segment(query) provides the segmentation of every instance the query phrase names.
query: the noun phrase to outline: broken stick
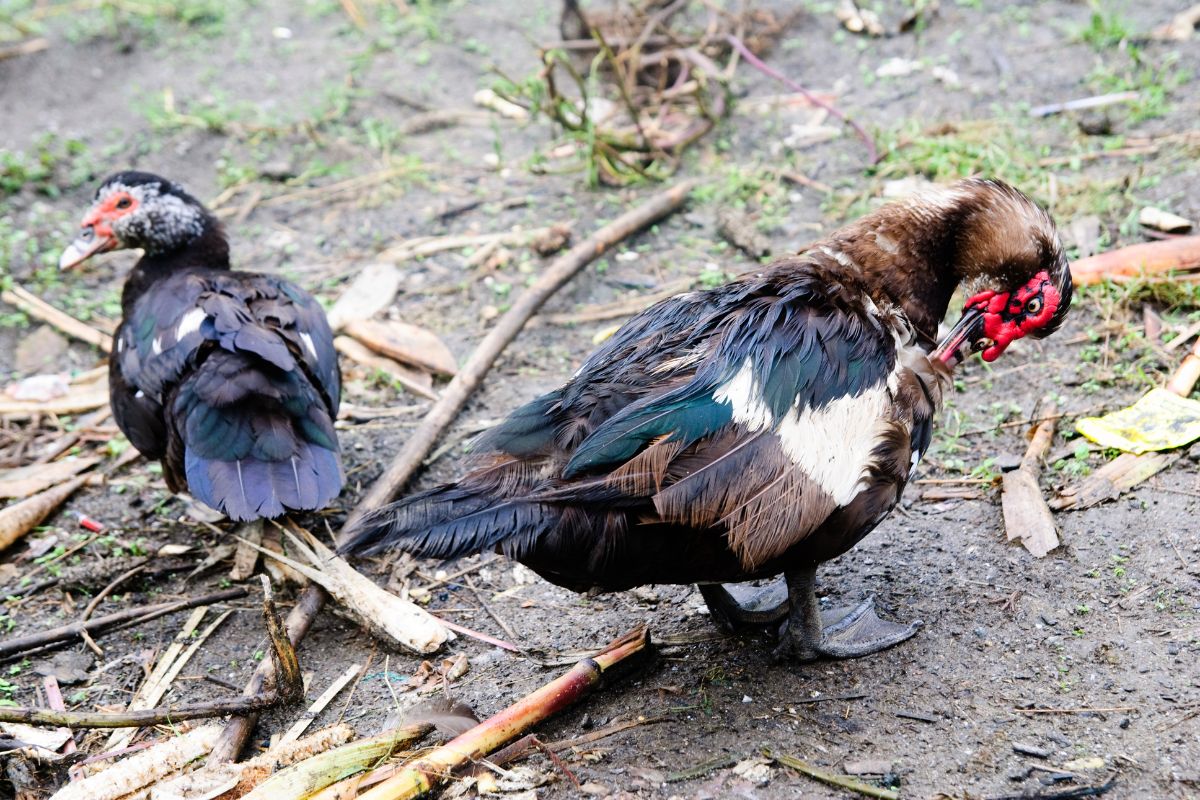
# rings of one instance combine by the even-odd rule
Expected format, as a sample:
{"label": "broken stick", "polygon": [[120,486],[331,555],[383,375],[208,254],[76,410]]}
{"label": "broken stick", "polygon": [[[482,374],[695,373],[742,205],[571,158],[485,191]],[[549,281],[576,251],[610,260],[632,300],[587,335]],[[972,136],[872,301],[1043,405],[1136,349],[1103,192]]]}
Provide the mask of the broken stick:
{"label": "broken stick", "polygon": [[1009,541],[1019,538],[1027,550],[1040,559],[1059,545],[1056,526],[1038,483],[1042,461],[1053,440],[1057,408],[1053,402],[1047,402],[1041,410],[1044,420],[1036,426],[1031,440],[1018,468],[1003,474],[1002,509],[1005,529]]}
{"label": "broken stick", "polygon": [[105,333],[61,311],[30,292],[18,286],[13,287],[0,293],[0,299],[33,317],[49,324],[66,334],[96,347],[107,353],[112,350],[112,337]]}
{"label": "broken stick", "polygon": [[128,609],[82,622],[77,622],[41,632],[0,642],[0,660],[16,655],[28,655],[32,651],[79,638],[83,629],[90,633],[124,623],[141,623],[179,611],[244,597],[249,592],[243,586],[229,589],[187,599]]}

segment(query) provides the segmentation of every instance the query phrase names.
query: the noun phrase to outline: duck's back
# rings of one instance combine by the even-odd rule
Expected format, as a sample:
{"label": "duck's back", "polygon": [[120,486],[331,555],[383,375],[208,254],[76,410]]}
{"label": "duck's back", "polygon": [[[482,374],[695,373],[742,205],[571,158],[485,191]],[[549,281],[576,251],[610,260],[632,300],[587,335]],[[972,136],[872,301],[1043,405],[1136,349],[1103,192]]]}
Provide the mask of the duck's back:
{"label": "duck's back", "polygon": [[343,480],[334,425],[340,394],[340,381],[330,328],[316,299],[288,282],[271,276],[199,268],[178,271],[150,284],[132,304],[118,332],[109,371],[114,418],[132,442],[147,457],[163,459],[165,475],[172,490],[186,488],[200,500],[238,520],[279,516],[289,509],[322,508],[339,493]]}
{"label": "duck's back", "polygon": [[356,543],[360,550],[396,545],[420,555],[450,557],[494,546],[558,582],[577,588],[617,589],[642,583],[730,580],[771,573],[799,558],[823,560],[853,545],[895,504],[915,458],[927,445],[940,387],[902,315],[874,304],[857,285],[810,256],[787,261],[718,289],[673,297],[636,316],[585,362],[571,382],[521,408],[479,441],[478,467],[458,482],[401,502],[368,520]]}

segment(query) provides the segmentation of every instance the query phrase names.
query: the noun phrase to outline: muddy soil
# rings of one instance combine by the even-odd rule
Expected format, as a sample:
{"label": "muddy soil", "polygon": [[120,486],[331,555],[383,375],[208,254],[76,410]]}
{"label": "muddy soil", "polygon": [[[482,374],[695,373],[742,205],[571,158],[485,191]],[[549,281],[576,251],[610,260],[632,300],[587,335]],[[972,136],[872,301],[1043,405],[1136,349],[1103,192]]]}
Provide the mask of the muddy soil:
{"label": "muddy soil", "polygon": [[[1024,452],[1026,424],[1048,394],[1068,413],[1054,442],[1047,490],[1103,463],[1066,438],[1076,417],[1129,403],[1178,360],[1142,337],[1143,300],[1178,328],[1195,316],[1195,295],[1160,297],[1107,289],[1084,293],[1065,329],[1045,343],[1018,342],[996,366],[968,363],[943,417],[934,448],[898,510],[858,547],[819,573],[825,603],[844,606],[874,595],[885,617],[925,622],[915,639],[879,655],[847,662],[775,663],[772,631],[731,636],[712,624],[694,587],[664,586],[600,597],[575,596],[491,555],[466,581],[436,586],[430,608],[548,659],[598,646],[643,622],[664,645],[656,660],[538,729],[543,740],[564,739],[627,720],[647,723],[566,753],[565,764],[592,796],[840,798],[849,794],[778,766],[762,773],[732,767],[769,749],[838,773],[850,762],[886,761],[886,782],[907,797],[1033,796],[1114,781],[1107,798],[1200,797],[1200,479],[1190,457],[1112,503],[1056,516],[1064,544],[1042,560],[1005,541],[992,460]],[[536,71],[535,43],[557,38],[556,3],[415,3],[408,18],[369,3],[370,31],[357,30],[338,3],[263,3],[187,4],[208,16],[151,20],[118,10],[47,14],[35,19],[50,48],[0,63],[0,150],[50,166],[0,199],[0,253],[7,276],[99,326],[112,321],[123,274],[136,256],[114,253],[85,273],[58,277],[52,268],[100,177],[130,166],[174,177],[204,199],[224,199],[237,264],[285,273],[329,299],[386,245],[414,235],[496,231],[563,220],[581,237],[655,188],[588,190],[581,174],[534,174],[529,164],[557,135],[545,121],[521,124],[477,110],[470,98],[499,72],[521,78]],[[1104,4],[1099,11],[1071,2],[997,4],[947,1],[915,31],[872,40],[841,31],[830,3],[808,3],[768,59],[779,70],[825,92],[890,147],[939,127],[951,139],[974,120],[991,120],[989,165],[1003,164],[1014,136],[1039,159],[1120,149],[1124,138],[1191,131],[1200,109],[1198,45],[1147,41],[1144,35],[1180,9],[1170,2]],[[778,255],[796,249],[879,198],[886,178],[912,172],[943,177],[937,148],[893,175],[864,169],[864,147],[851,135],[795,151],[782,143],[810,110],[775,106],[765,114],[736,113],[687,155],[681,171],[725,187],[635,238],[570,283],[544,310],[561,314],[754,265],[717,236],[718,205],[745,204]],[[5,582],[34,568],[35,556],[87,540],[72,512],[102,520],[107,531],[64,562],[100,567],[102,559],[179,542],[210,552],[230,536],[190,519],[151,466],[140,460],[102,487],[84,489],[38,533],[2,554]],[[1167,144],[1137,157],[1086,156],[1020,173],[1064,225],[1097,212],[1105,244],[1141,240],[1128,215],[1147,202],[1200,218],[1196,150]],[[524,332],[487,377],[412,490],[455,476],[468,437],[571,374],[612,321],[563,326],[542,321]],[[406,282],[391,314],[438,331],[461,361],[545,260],[521,250],[495,272],[467,268],[457,252],[403,264]],[[421,659],[386,646],[327,610],[299,650],[312,699],[352,663],[370,665],[348,702],[341,696],[314,724],[347,720],[363,735],[376,733]],[[91,678],[67,690],[70,705],[84,709],[124,704],[183,620],[179,615],[99,638],[103,657],[73,644]],[[202,647],[168,695],[170,703],[211,698],[224,691],[203,676],[242,686],[266,643],[253,595]],[[452,692],[483,716],[495,712],[561,671],[461,637],[446,652],[468,654],[471,667]],[[336,526],[403,442],[417,415],[345,426],[341,433],[351,485],[333,510],[306,523]],[[1112,135],[1086,136],[1074,116],[1031,118],[1027,107],[1113,90],[1112,75],[1132,82],[1144,105],[1105,110]],[[96,614],[226,586],[228,563],[191,578],[178,573],[133,580],[102,602]],[[0,608],[8,637],[73,620],[89,594],[51,588]],[[41,656],[4,665],[1,699],[37,703]],[[417,405],[419,400],[350,371],[346,400],[363,405]],[[34,327],[5,307],[0,336],[0,378],[15,378],[14,348]],[[741,66],[732,85],[739,101],[781,92],[769,78]],[[528,763],[547,780],[537,797],[578,796],[561,772],[539,756]],[[252,750],[292,723],[298,708],[264,714]],[[427,110],[461,111],[450,127],[399,133]],[[73,343],[58,368],[82,371],[100,362],[97,351]],[[397,176],[361,191],[338,191],[339,181],[390,168]],[[417,588],[466,563],[421,565],[408,581]],[[878,77],[875,70],[894,57],[923,65],[906,77]],[[978,489],[977,499],[924,499],[924,493],[951,485]],[[785,181],[789,170],[829,185],[828,193]],[[47,771],[39,776],[46,794],[64,777]],[[902,9],[884,4],[883,19],[893,27]],[[362,565],[385,582],[386,565]]]}

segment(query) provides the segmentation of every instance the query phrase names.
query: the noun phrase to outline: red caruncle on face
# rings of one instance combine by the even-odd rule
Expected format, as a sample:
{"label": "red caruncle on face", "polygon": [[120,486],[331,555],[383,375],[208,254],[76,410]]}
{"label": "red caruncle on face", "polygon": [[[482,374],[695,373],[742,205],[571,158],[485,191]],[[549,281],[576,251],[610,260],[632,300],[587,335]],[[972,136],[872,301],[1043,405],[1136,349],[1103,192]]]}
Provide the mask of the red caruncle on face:
{"label": "red caruncle on face", "polygon": [[984,333],[992,343],[981,351],[982,358],[990,363],[1002,354],[1009,344],[1048,323],[1053,317],[1061,300],[1060,294],[1051,281],[1046,271],[1041,271],[1025,284],[1012,293],[988,291],[977,294],[967,301],[966,308],[983,312]]}

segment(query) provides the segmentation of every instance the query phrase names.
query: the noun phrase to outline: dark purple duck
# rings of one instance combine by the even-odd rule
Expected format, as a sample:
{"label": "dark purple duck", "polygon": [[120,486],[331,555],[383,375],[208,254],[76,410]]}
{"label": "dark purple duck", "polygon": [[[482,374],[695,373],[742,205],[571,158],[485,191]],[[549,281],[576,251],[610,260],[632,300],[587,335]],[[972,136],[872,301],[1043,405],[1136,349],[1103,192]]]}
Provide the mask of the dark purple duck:
{"label": "dark purple duck", "polygon": [[[711,290],[685,293],[658,303],[626,322],[563,386],[524,405],[477,441],[471,467],[460,480],[401,500],[362,520],[345,550],[367,554],[393,549],[443,560],[493,548],[533,569],[548,580],[577,591],[614,591],[655,583],[697,583],[714,614],[729,622],[783,621],[778,653],[803,659],[864,656],[909,638],[919,627],[881,620],[870,598],[856,608],[822,613],[814,592],[816,567],[850,549],[888,515],[930,443],[933,421],[954,367],[972,349],[989,362],[1022,336],[1044,337],[1060,327],[1071,302],[1071,275],[1050,216],[1017,190],[993,180],[966,180],[877,210],[803,251]],[[960,284],[969,298],[960,321],[935,348],[936,330]],[[785,578],[763,589],[725,585],[781,575]]]}
{"label": "dark purple duck", "polygon": [[123,318],[115,335],[109,375],[111,407],[118,426],[145,457],[161,460],[170,490],[186,492],[237,521],[278,517],[291,510],[321,509],[338,496],[344,481],[334,423],[340,397],[340,376],[330,328],[320,305],[309,293],[279,277],[231,270],[228,241],[218,220],[177,184],[153,174],[128,171],[104,179],[83,221],[81,233],[62,255],[59,268],[73,269],[97,253],[126,247],[144,251],[125,283],[122,296]]}

